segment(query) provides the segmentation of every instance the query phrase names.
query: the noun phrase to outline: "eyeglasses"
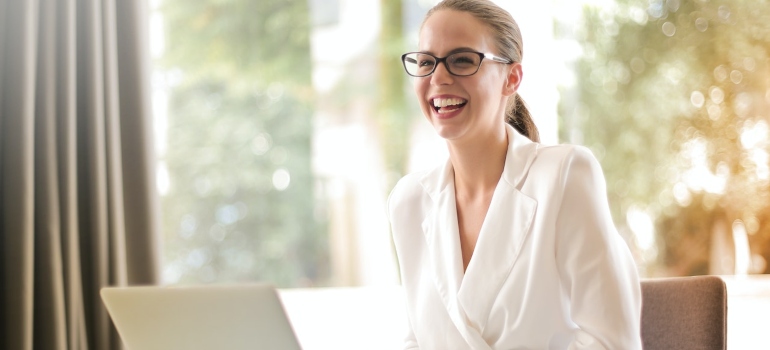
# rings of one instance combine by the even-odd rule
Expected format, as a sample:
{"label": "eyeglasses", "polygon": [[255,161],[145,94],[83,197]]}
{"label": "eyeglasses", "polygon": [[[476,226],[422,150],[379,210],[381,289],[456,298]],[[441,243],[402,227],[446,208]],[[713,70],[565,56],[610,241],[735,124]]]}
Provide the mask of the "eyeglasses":
{"label": "eyeglasses", "polygon": [[418,52],[412,52],[406,53],[401,56],[402,62],[406,71],[410,76],[419,77],[423,77],[431,75],[435,70],[439,63],[444,62],[446,68],[449,73],[456,76],[469,76],[475,74],[479,69],[482,62],[485,58],[492,61],[505,64],[509,64],[514,63],[510,60],[499,57],[489,53],[483,53],[472,51],[460,51],[444,57],[438,57],[428,53]]}

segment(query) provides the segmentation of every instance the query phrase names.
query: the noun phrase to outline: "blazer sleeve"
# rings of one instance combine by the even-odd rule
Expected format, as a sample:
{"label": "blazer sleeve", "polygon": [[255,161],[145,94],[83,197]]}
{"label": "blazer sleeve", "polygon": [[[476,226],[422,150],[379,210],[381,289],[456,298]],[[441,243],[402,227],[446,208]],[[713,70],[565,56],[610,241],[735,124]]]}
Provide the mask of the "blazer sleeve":
{"label": "blazer sleeve", "polygon": [[[413,180],[408,176],[399,181],[389,195],[387,202],[387,214],[394,242],[396,246],[396,251],[401,269],[401,278],[403,282],[403,271],[405,263],[403,256],[404,252],[399,249],[400,243],[399,231],[401,228],[400,223],[407,219],[405,216],[411,213],[403,211],[404,207],[408,207],[409,202],[414,200],[413,196],[417,189]],[[405,304],[406,314],[406,319],[407,331],[404,338],[403,345],[403,350],[419,350],[419,346],[416,338],[408,312],[408,308]]]}
{"label": "blazer sleeve", "polygon": [[406,335],[404,339],[404,343],[403,348],[405,350],[418,350],[420,349],[417,342],[415,335],[411,326],[411,322],[409,322],[409,327]]}
{"label": "blazer sleeve", "polygon": [[556,222],[556,257],[560,280],[570,299],[570,316],[580,329],[568,349],[642,349],[640,330],[641,314],[641,293],[637,269],[627,245],[617,232],[610,214],[605,181],[600,165],[588,149],[577,145],[562,162],[561,171],[562,198]]}

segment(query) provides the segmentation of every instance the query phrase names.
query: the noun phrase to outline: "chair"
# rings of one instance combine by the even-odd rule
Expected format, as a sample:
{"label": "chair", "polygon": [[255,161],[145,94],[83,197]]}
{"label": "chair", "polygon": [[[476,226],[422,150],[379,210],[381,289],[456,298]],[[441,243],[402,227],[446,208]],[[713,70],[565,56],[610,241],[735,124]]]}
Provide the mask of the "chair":
{"label": "chair", "polygon": [[685,277],[650,279],[641,281],[642,297],[642,309],[641,332],[644,350],[691,349],[726,349],[727,311],[727,295],[725,282],[721,278],[714,276],[698,276],[694,277]]}

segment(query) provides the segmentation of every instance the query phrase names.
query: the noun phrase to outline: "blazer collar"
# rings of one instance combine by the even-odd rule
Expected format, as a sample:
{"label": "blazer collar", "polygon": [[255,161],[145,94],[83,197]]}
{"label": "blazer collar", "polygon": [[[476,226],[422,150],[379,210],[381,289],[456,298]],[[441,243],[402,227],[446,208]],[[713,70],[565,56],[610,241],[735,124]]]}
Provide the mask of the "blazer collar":
{"label": "blazer collar", "polygon": [[474,253],[466,272],[463,273],[455,197],[453,168],[450,161],[426,174],[419,181],[430,197],[433,205],[428,211],[422,223],[422,227],[427,243],[431,271],[438,292],[453,322],[465,340],[473,349],[489,349],[482,335],[493,302],[517,258],[530,229],[537,204],[535,200],[523,194],[519,190],[537,153],[537,145],[519,133],[507,124],[508,147],[504,169],[481,229]]}
{"label": "blazer collar", "polygon": [[515,188],[520,189],[532,163],[536,157],[539,144],[531,141],[526,137],[522,135],[511,126],[506,124],[507,133],[509,142],[508,150],[506,158],[506,164],[503,171],[502,178]]}
{"label": "blazer collar", "polygon": [[[538,145],[522,135],[510,125],[506,124],[506,129],[508,140],[508,146],[505,164],[501,179],[503,179],[509,184],[515,188],[520,188],[522,181],[525,179],[532,162],[536,157]],[[424,174],[420,180],[421,185],[435,202],[441,193],[449,186],[453,186],[454,182],[453,168],[449,159],[447,159],[443,166],[439,166]]]}

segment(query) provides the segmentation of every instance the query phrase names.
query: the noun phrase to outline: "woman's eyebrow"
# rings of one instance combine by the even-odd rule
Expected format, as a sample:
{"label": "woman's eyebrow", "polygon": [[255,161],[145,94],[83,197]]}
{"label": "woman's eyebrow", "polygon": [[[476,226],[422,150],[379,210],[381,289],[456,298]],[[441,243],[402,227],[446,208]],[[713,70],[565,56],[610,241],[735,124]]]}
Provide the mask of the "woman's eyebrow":
{"label": "woman's eyebrow", "polygon": [[[451,49],[453,50],[449,51],[447,55],[449,55],[460,52],[465,52],[470,51],[474,52],[478,51],[474,49],[469,47],[458,47],[460,48]],[[437,55],[435,53],[429,50],[421,50],[419,52],[433,55]]]}
{"label": "woman's eyebrow", "polygon": [[451,50],[448,54],[450,55],[456,53],[461,52],[474,51],[472,52],[478,51],[474,49],[469,47],[461,47]]}

